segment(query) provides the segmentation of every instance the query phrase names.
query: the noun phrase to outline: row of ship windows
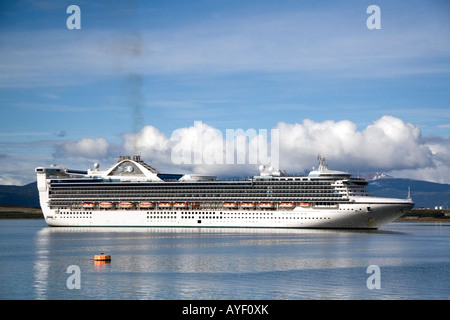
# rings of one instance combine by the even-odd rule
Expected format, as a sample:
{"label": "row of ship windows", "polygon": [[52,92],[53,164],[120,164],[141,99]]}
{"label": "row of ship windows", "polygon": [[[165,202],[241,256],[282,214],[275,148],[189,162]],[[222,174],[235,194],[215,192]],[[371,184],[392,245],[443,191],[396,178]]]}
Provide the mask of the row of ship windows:
{"label": "row of ship windows", "polygon": [[201,189],[187,188],[189,189],[175,190],[133,190],[127,189],[117,190],[94,189],[76,190],[69,190],[51,189],[49,193],[50,195],[54,195],[58,194],[63,195],[75,195],[98,194],[140,194],[147,195],[170,194],[203,194],[207,195],[214,194],[256,194],[256,195],[269,193],[273,194],[294,193],[299,193],[306,194],[310,193],[314,194],[321,193],[327,193],[329,194],[346,191],[353,192],[360,191],[367,191],[363,188],[357,188],[353,189],[345,188],[300,188],[302,189],[294,188],[264,189],[260,190],[256,189],[245,189],[241,190],[237,189],[229,189],[213,188],[205,190]]}
{"label": "row of ship windows", "polygon": [[[234,219],[261,219],[282,220],[287,219],[291,220],[295,219],[299,220],[308,219],[308,220],[313,219],[330,219],[330,217],[275,217],[269,217],[271,218],[263,217],[246,217],[236,216],[238,217],[234,217]],[[203,217],[185,216],[187,217],[182,217],[180,218],[189,219],[227,219],[227,217],[218,217],[212,216],[214,217],[209,217],[207,216]],[[176,216],[171,216],[166,215],[162,216],[147,216],[147,219],[176,219]],[[59,217],[62,218],[92,218],[92,216],[80,215],[69,216],[63,215]]]}
{"label": "row of ship windows", "polygon": [[92,215],[92,212],[88,211],[72,211],[74,212],[70,211],[66,212],[65,211],[62,211],[58,213],[60,214],[75,215],[79,214],[83,214],[83,215],[87,214]]}
{"label": "row of ship windows", "polygon": [[[217,201],[221,201],[222,198],[231,199],[235,198],[238,199],[262,199],[285,198],[341,198],[347,194],[341,193],[337,193],[329,194],[325,193],[319,194],[320,193],[314,194],[309,193],[307,194],[298,193],[284,194],[265,194],[260,195],[240,194],[191,194],[187,193],[178,195],[166,194],[168,195],[147,195],[143,194],[135,195],[119,194],[121,195],[107,194],[109,195],[95,194],[91,194],[87,195],[62,195],[58,194],[54,195],[50,195],[50,199],[58,200],[71,199],[83,201],[90,201],[87,199],[154,199],[163,201],[163,199],[174,199],[174,201],[182,201],[176,199],[185,199],[189,198],[198,199],[203,198],[211,200],[218,197]],[[349,194],[361,194],[359,193],[353,192]]]}
{"label": "row of ship windows", "polygon": [[92,212],[88,211],[82,211],[68,212],[62,211],[60,212],[59,213],[59,217],[62,218],[92,218]]}
{"label": "row of ship windows", "polygon": [[309,184],[304,186],[291,186],[287,185],[271,186],[244,186],[240,187],[232,186],[191,186],[169,187],[164,187],[160,186],[156,187],[151,187],[139,186],[133,187],[129,186],[111,187],[104,186],[94,187],[83,187],[76,186],[64,187],[56,185],[51,185],[51,190],[72,191],[76,191],[95,190],[111,192],[112,191],[122,191],[124,190],[132,192],[141,191],[148,191],[146,192],[159,191],[174,192],[186,190],[201,190],[205,191],[214,190],[237,190],[242,191],[249,190],[253,190],[262,192],[266,190],[289,190],[296,189],[300,190],[309,189],[323,189],[346,188],[362,188],[359,186],[341,186],[321,185],[313,185]]}
{"label": "row of ship windows", "polygon": [[[222,212],[221,210],[220,215],[229,216],[253,216],[257,215],[264,216],[269,215],[273,216],[274,212],[236,212],[238,213],[232,211],[228,212]],[[186,215],[191,215],[196,214],[205,216],[212,215],[216,216],[220,213],[213,211],[197,211],[193,212],[185,211],[181,211],[182,219]],[[58,214],[65,215],[92,215],[91,211],[62,211]],[[154,212],[146,211],[147,215],[153,214],[154,215],[163,215],[165,216],[176,215],[176,213],[171,211],[160,211]]]}
{"label": "row of ship windows", "polygon": [[[223,203],[207,203],[210,204],[204,208],[210,209],[213,208],[217,208],[220,210],[226,210],[224,211],[220,211],[220,214],[236,214],[234,210],[230,208],[222,208]],[[182,211],[176,210],[182,214],[217,214],[218,209],[214,212],[196,211]],[[332,207],[338,204],[337,202],[314,202],[313,205],[321,207]],[[269,208],[260,208],[258,209],[269,210],[271,211],[267,211],[259,212],[259,214],[273,214],[272,210]],[[167,214],[167,213],[171,212],[172,208],[158,208],[159,210],[163,209],[165,211],[161,211],[161,213]],[[252,211],[256,208],[243,208],[249,210],[250,214],[258,214]],[[62,210],[71,208],[69,206],[61,206],[58,208]],[[81,211],[77,212],[78,211],[70,212],[70,211],[66,214],[79,213],[85,213],[85,211]],[[57,205],[61,203],[53,203],[50,205]],[[151,208],[153,215],[155,212]],[[67,212],[61,211],[62,214]],[[241,214],[248,214],[245,212]],[[147,211],[147,214],[151,213]],[[92,213],[91,211],[87,213]],[[156,212],[156,213],[160,213],[160,212]],[[75,207],[72,208],[75,209]],[[346,209],[341,209],[344,210]],[[240,214],[242,213],[237,213]]]}
{"label": "row of ship windows", "polygon": [[[280,220],[288,219],[291,220],[307,219],[309,220],[313,219],[322,220],[330,219],[330,217],[315,217],[301,216],[281,217],[277,217],[247,216],[236,216],[232,217],[214,216],[202,216],[198,217],[192,216],[183,216],[180,218],[185,219],[231,219],[229,218],[238,219],[262,219],[267,220],[265,219]],[[176,219],[176,216],[166,215],[163,215],[159,216],[147,216],[147,219]]]}
{"label": "row of ship windows", "polygon": [[[192,216],[193,212],[182,212],[181,219],[227,219],[231,218],[244,219],[292,219],[331,219],[328,217],[321,217],[299,216],[298,215],[287,217],[281,217],[273,216],[273,213],[268,213],[264,212],[260,213],[224,213],[220,212],[220,216],[216,216],[214,212],[203,212],[201,216]],[[62,211],[64,212],[60,212],[60,218],[92,218],[92,212],[77,211],[73,212],[66,212]],[[174,214],[167,214],[167,212],[151,212],[154,214],[150,216],[150,212],[147,212],[147,219],[175,219],[178,217]],[[267,217],[268,214],[271,217]],[[184,215],[189,214],[191,215]]]}
{"label": "row of ship windows", "polygon": [[[61,192],[50,192],[50,198],[83,198],[87,196],[103,197],[107,195],[111,197],[118,196],[123,196],[152,197],[162,197],[168,195],[175,197],[175,196],[184,197],[188,196],[195,197],[242,197],[280,196],[286,195],[307,196],[317,196],[324,195],[333,197],[340,196],[346,192],[342,191],[313,191],[300,191],[266,192],[262,193],[254,192],[236,192],[206,193],[208,192],[200,193],[193,192],[191,190],[179,193],[173,192],[141,193],[123,192],[119,193],[103,192],[93,192],[93,191],[85,193]],[[365,190],[353,190],[347,192],[353,193],[368,192]]]}
{"label": "row of ship windows", "polygon": [[348,188],[311,188],[281,188],[271,189],[273,188],[265,189],[230,189],[216,188],[204,189],[188,188],[176,190],[167,190],[157,189],[153,190],[137,189],[139,190],[121,189],[110,190],[104,189],[90,189],[78,190],[72,189],[68,190],[64,190],[53,188],[50,190],[50,194],[79,194],[98,193],[115,194],[119,193],[144,194],[167,193],[172,193],[176,194],[183,193],[203,193],[207,194],[214,193],[253,193],[257,194],[266,193],[290,193],[294,192],[305,193],[315,193],[319,192],[326,193],[330,193],[334,191],[351,190],[363,190],[363,188],[356,188],[352,189]]}
{"label": "row of ship windows", "polygon": [[197,182],[193,183],[184,183],[180,184],[172,183],[154,183],[150,184],[136,183],[127,184],[121,183],[117,185],[109,183],[97,184],[55,183],[51,183],[51,188],[60,188],[81,189],[85,188],[118,189],[124,188],[129,189],[168,189],[191,188],[205,188],[209,189],[214,188],[231,188],[235,189],[240,188],[267,188],[278,187],[289,188],[293,186],[312,187],[334,186],[335,181],[331,181],[317,182],[318,181],[296,182],[287,183],[284,181],[280,181],[278,182],[264,183],[259,182],[233,183],[201,183]]}

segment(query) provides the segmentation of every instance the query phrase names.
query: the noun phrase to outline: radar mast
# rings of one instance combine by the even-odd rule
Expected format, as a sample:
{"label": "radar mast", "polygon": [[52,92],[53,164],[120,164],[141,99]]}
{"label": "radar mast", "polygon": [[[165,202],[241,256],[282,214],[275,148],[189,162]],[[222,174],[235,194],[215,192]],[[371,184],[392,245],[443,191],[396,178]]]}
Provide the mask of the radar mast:
{"label": "radar mast", "polygon": [[326,158],[319,154],[318,157],[319,162],[319,166],[318,171],[322,172],[324,171],[328,171],[328,167],[325,161],[326,159]]}

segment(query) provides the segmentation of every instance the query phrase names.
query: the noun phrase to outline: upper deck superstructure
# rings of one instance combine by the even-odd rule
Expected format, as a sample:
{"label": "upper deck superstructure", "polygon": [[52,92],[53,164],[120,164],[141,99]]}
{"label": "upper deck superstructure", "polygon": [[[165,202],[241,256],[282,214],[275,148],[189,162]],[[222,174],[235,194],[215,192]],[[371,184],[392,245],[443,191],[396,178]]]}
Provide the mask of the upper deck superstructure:
{"label": "upper deck superstructure", "polygon": [[[366,190],[367,181],[353,177],[347,172],[329,170],[323,157],[319,157],[319,168],[310,172],[308,176],[290,176],[262,167],[259,175],[245,180],[219,180],[214,176],[179,174],[164,174],[142,161],[139,156],[122,156],[115,165],[104,171],[98,170],[98,164],[92,171],[71,170],[57,166],[36,168],[41,204],[48,223],[52,225],[62,214],[66,220],[75,212],[86,221],[77,225],[94,225],[161,226],[161,222],[166,226],[268,227],[375,227],[405,213],[413,206],[411,199],[389,199],[372,197]],[[357,216],[357,220],[349,218],[357,210],[371,213],[367,217]],[[256,215],[258,219],[248,221],[248,214]],[[207,212],[211,218],[207,223],[202,223]],[[120,214],[124,217],[114,222],[114,215]],[[86,216],[96,216],[96,222],[89,220]],[[139,223],[132,221],[141,216]],[[289,220],[284,224],[280,224],[280,220]],[[374,216],[378,212],[378,218]]]}

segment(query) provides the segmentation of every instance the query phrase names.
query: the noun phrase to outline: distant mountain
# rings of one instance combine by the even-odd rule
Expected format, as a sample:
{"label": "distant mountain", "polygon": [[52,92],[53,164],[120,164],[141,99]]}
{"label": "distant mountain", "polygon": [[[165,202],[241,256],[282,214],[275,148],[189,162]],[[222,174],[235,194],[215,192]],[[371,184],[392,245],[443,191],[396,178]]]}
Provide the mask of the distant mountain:
{"label": "distant mountain", "polygon": [[36,207],[40,207],[38,195],[37,184],[38,183],[34,182],[23,186],[0,185],[0,204],[16,205],[21,206]]}
{"label": "distant mountain", "polygon": [[410,179],[386,178],[381,178],[368,181],[369,182],[368,189],[374,196],[382,197],[401,198],[406,198],[408,193],[408,187],[411,191],[411,197],[415,204],[415,208],[433,208],[436,206],[441,206],[444,208],[450,208],[450,185]]}
{"label": "distant mountain", "polygon": [[391,178],[395,178],[391,176],[384,173],[375,172],[373,173],[353,174],[353,176],[363,178],[369,181],[370,180],[382,179]]}
{"label": "distant mountain", "polygon": [[[378,174],[369,176],[377,178],[369,181],[368,190],[372,195],[380,197],[400,198],[403,199],[407,197],[409,187],[411,191],[411,196],[415,204],[415,208],[433,208],[436,206],[441,206],[444,208],[450,208],[450,185],[417,180],[392,178],[386,175]],[[37,184],[38,183],[34,182],[27,185],[21,186],[0,185],[0,204],[17,205],[21,206],[40,207],[38,195]]]}

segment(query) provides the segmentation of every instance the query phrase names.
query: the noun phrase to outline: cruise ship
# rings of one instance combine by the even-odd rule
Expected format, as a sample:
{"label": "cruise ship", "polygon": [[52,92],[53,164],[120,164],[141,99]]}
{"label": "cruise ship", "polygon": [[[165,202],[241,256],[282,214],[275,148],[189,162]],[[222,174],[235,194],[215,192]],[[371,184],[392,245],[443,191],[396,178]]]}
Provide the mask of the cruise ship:
{"label": "cruise ship", "polygon": [[259,174],[244,180],[221,180],[214,176],[191,174],[169,174],[160,172],[146,163],[138,156],[120,156],[117,162],[108,169],[101,172],[97,163],[92,170],[74,170],[54,165],[36,168],[40,203],[46,223],[54,227],[170,227],[191,228],[195,227],[218,228],[344,228],[377,229],[408,212],[414,205],[409,196],[405,199],[400,199],[373,197],[367,192],[367,180],[351,176],[348,172],[329,170],[324,157],[318,156],[319,166],[308,174],[291,176],[277,170],[260,166]]}

